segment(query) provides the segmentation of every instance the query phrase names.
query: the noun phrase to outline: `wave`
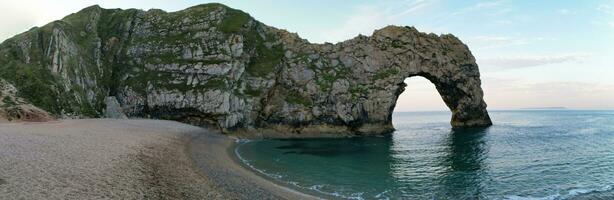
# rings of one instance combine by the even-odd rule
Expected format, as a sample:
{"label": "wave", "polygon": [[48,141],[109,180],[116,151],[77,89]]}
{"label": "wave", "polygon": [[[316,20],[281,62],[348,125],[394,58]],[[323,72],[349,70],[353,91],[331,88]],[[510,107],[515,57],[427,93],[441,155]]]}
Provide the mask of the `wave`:
{"label": "wave", "polygon": [[254,141],[254,140],[247,139],[241,138],[234,138],[236,143],[238,144],[242,144],[247,143]]}
{"label": "wave", "polygon": [[284,177],[280,174],[277,174],[269,173],[263,170],[261,170],[252,165],[250,161],[242,157],[238,151],[240,146],[249,142],[251,141],[249,140],[241,140],[244,142],[240,143],[239,144],[239,140],[237,140],[238,145],[235,147],[234,151],[235,155],[242,163],[246,165],[253,170],[272,178],[279,179],[283,178]]}
{"label": "wave", "polygon": [[380,199],[389,200],[390,198],[386,196],[383,195],[385,195],[391,191],[392,190],[387,190],[385,191],[380,193],[374,196],[376,199]]}
{"label": "wave", "polygon": [[348,195],[341,194],[341,193],[337,191],[329,192],[324,191],[321,189],[325,186],[323,185],[314,185],[310,187],[306,187],[298,185],[299,184],[294,184],[294,185],[303,189],[307,189],[318,192],[319,193],[324,194],[329,196],[333,196],[345,199],[362,200],[366,199],[363,196],[364,193],[361,192],[357,193],[352,193]]}
{"label": "wave", "polygon": [[517,196],[515,195],[507,196],[503,199],[510,200],[563,200],[570,199],[576,197],[606,192],[613,191],[613,189],[611,185],[607,185],[600,188],[573,189],[569,190],[565,193],[560,193],[547,196],[543,197],[523,196]]}

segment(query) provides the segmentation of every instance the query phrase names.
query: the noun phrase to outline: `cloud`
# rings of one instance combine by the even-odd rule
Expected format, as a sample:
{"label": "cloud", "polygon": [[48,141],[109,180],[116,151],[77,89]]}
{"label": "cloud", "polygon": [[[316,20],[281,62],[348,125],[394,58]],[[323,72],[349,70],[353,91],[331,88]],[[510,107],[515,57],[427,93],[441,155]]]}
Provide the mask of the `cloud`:
{"label": "cloud", "polygon": [[85,7],[94,4],[89,1],[82,1],[74,2],[66,0],[50,1],[21,0],[19,1],[0,1],[0,6],[1,10],[0,15],[0,42],[22,32],[26,31],[35,26],[42,26],[54,20],[60,19],[66,15],[79,10]]}
{"label": "cloud", "polygon": [[[602,4],[597,7],[597,10],[605,14],[609,15],[614,16],[614,7],[611,6],[606,4]],[[614,21],[608,21],[610,22],[605,22],[610,28],[614,28]],[[612,19],[611,17],[610,19]]]}
{"label": "cloud", "polygon": [[511,9],[510,8],[505,6],[503,1],[490,1],[488,2],[480,2],[471,6],[467,7],[464,8],[450,14],[450,16],[462,15],[464,14],[471,13],[483,10],[486,10],[493,11],[492,14],[498,15],[507,13],[511,11]]}
{"label": "cloud", "polygon": [[468,45],[472,48],[481,49],[489,49],[507,47],[514,46],[525,45],[540,41],[546,40],[546,38],[538,37],[526,38],[506,36],[475,36],[467,39],[466,41]]}
{"label": "cloud", "polygon": [[599,26],[605,26],[610,28],[614,28],[614,23],[613,19],[614,15],[614,7],[606,4],[601,4],[596,7],[596,9],[598,12],[606,15],[605,18],[594,19],[590,21],[591,24]]}
{"label": "cloud", "polygon": [[513,69],[533,67],[552,64],[571,62],[579,62],[585,60],[590,55],[586,54],[566,54],[562,55],[557,55],[535,56],[523,56],[503,57],[480,59],[478,61],[479,64],[485,66],[492,66],[497,67],[500,69]]}
{"label": "cloud", "polygon": [[481,48],[486,49],[503,47],[510,46],[523,45],[528,43],[528,41],[524,39],[515,38],[504,36],[477,36],[469,38],[466,42],[467,42],[470,47]]}
{"label": "cloud", "polygon": [[30,9],[23,9],[23,7],[27,7],[27,4],[17,1],[0,1],[0,8],[2,8],[2,12],[0,12],[0,41],[7,39],[18,33],[25,31],[37,22],[37,16],[36,12],[41,10],[36,6],[34,6]]}
{"label": "cloud", "polygon": [[597,7],[597,10],[603,13],[611,15],[614,15],[614,8],[611,6],[610,5],[602,4]]}
{"label": "cloud", "polygon": [[399,20],[404,17],[421,11],[430,5],[435,1],[417,0],[407,1],[403,3],[388,4],[384,3],[359,6],[354,14],[348,17],[346,21],[339,28],[323,32],[323,37],[329,42],[338,42],[357,36],[358,34],[371,35],[374,30],[393,24],[398,24]]}
{"label": "cloud", "polygon": [[404,10],[403,10],[397,14],[394,14],[387,16],[388,20],[395,20],[402,17],[415,12],[419,11],[429,5],[429,2],[425,0],[417,0],[412,2],[411,2],[406,6],[404,8]]}
{"label": "cloud", "polygon": [[332,30],[326,31],[323,34],[328,42],[336,42],[348,39],[354,37],[359,34],[368,35],[375,29],[379,28],[385,25],[386,17],[376,9],[368,7],[359,8],[358,14],[351,16],[340,28]]}

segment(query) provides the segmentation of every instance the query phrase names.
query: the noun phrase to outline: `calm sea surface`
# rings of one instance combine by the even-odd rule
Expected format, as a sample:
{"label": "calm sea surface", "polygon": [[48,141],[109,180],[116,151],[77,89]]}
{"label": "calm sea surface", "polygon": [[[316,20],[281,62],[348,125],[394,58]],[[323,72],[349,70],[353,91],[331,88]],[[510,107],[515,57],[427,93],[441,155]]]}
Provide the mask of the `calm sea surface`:
{"label": "calm sea surface", "polygon": [[266,140],[243,142],[237,146],[236,152],[245,163],[267,176],[293,185],[303,190],[321,194],[325,197],[356,199],[614,199],[614,111],[543,110],[539,111],[490,111],[495,126],[485,129],[455,131],[449,126],[450,112],[426,112],[394,113],[393,122],[397,130],[392,136],[345,139],[277,140]]}

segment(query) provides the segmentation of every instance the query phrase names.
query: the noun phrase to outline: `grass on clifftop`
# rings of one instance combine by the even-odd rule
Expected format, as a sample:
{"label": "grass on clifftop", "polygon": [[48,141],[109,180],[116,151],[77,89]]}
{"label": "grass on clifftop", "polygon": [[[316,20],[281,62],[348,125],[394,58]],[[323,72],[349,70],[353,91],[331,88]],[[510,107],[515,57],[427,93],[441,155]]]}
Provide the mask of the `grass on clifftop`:
{"label": "grass on clifftop", "polygon": [[248,23],[251,17],[246,13],[239,10],[231,9],[232,8],[227,8],[227,12],[225,18],[224,18],[219,26],[219,30],[225,33],[236,33],[240,32],[243,27]]}
{"label": "grass on clifftop", "polygon": [[[219,26],[219,30],[227,34],[239,34],[244,36],[245,49],[254,52],[255,56],[251,58],[250,62],[246,69],[247,72],[251,75],[263,77],[275,71],[276,68],[283,58],[283,48],[281,44],[273,44],[276,40],[275,36],[263,30],[262,27],[263,25],[258,22],[252,19],[250,15],[242,11],[229,8],[227,8],[226,15]],[[252,20],[253,24],[249,24],[251,19]]]}

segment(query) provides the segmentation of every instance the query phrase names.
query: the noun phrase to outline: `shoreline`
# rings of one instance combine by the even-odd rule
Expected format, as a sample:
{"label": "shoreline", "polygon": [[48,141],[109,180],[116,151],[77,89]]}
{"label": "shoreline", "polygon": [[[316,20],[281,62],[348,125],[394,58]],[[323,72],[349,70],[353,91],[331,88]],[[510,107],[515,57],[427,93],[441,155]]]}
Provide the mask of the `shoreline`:
{"label": "shoreline", "polygon": [[[247,164],[239,156],[237,151],[236,153],[236,148],[240,145],[238,142],[234,142],[234,144],[229,148],[228,152],[238,166],[239,165],[257,176],[278,186],[279,187],[285,188],[294,192],[300,193],[301,195],[305,195],[313,198],[314,199],[346,199],[341,197],[325,193],[319,192],[306,188],[302,187],[277,179],[266,174],[260,171],[254,167]],[[256,140],[261,140],[260,138]]]}
{"label": "shoreline", "polygon": [[291,192],[298,193],[303,196],[307,196],[311,199],[339,199],[339,197],[325,194],[321,193],[294,185],[289,183],[269,176],[269,175],[265,174],[254,167],[249,165],[243,161],[238,154],[237,150],[239,143],[235,141],[232,146],[229,147],[228,152],[233,159],[236,163],[238,165],[249,171],[255,175],[273,184],[277,185],[277,187],[281,187],[285,190],[290,190]]}
{"label": "shoreline", "polygon": [[[235,154],[235,149],[237,144],[236,139],[220,133],[219,130],[213,130],[206,128],[208,131],[190,140],[188,147],[193,160],[205,176],[211,177],[218,188],[227,194],[231,194],[230,197],[234,199],[322,199],[322,198],[296,190],[281,182],[262,175],[245,165]],[[217,167],[214,166],[223,164],[227,168]]]}
{"label": "shoreline", "polygon": [[173,121],[140,119],[121,120],[109,119],[81,119],[31,123],[25,122],[0,123],[0,199],[322,199],[318,197],[303,193],[261,176],[256,172],[244,166],[234,154],[235,141],[230,137],[210,128],[197,127]]}

